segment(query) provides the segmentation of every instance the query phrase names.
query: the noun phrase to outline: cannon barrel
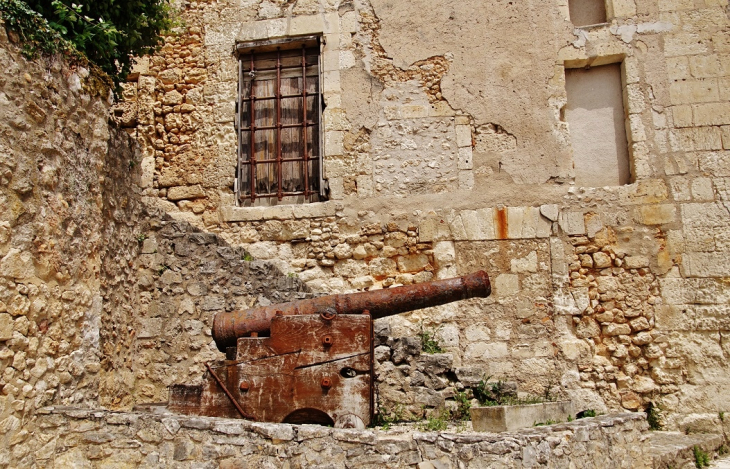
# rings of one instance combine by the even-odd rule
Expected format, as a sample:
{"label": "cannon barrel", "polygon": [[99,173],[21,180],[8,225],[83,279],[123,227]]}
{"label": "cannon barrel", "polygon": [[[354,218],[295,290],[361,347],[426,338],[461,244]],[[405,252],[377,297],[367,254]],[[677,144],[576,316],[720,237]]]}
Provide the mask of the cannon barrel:
{"label": "cannon barrel", "polygon": [[360,314],[367,310],[373,319],[376,319],[401,313],[475,297],[488,297],[492,290],[487,272],[481,271],[462,277],[428,282],[412,285],[357,293],[333,295],[238,311],[219,313],[214,317],[212,335],[219,350],[225,352],[227,347],[235,346],[238,338],[248,336],[252,333],[267,334],[269,330],[271,321],[277,314],[288,315],[317,314],[331,315],[338,314]]}

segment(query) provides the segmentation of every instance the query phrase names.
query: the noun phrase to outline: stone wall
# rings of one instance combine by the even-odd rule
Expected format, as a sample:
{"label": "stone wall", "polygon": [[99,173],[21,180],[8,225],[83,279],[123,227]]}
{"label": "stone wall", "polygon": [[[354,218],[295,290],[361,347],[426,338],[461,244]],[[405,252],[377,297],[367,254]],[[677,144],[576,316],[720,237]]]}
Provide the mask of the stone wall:
{"label": "stone wall", "polygon": [[301,280],[282,273],[270,262],[252,260],[242,247],[230,247],[214,233],[203,232],[184,221],[173,220],[147,201],[139,189],[141,177],[139,148],[127,133],[110,124],[111,91],[96,87],[97,80],[83,67],[68,64],[62,57],[42,57],[30,62],[21,56],[18,46],[9,42],[0,24],[0,64],[7,73],[0,76],[0,172],[0,199],[3,208],[0,223],[0,439],[0,466],[23,460],[29,454],[36,410],[49,404],[130,409],[136,403],[167,400],[167,385],[202,380],[204,361],[220,358],[209,333],[214,312],[309,297]]}
{"label": "stone wall", "polygon": [[161,220],[153,218],[141,233],[139,254],[134,266],[137,272],[141,307],[127,326],[134,331],[134,350],[131,367],[134,371],[135,387],[126,404],[168,401],[167,388],[174,384],[192,384],[202,382],[205,371],[204,362],[224,359],[211,338],[212,318],[218,312],[247,309],[255,304],[262,305],[298,300],[312,297],[300,280],[282,273],[271,263],[253,259],[241,248],[230,247],[215,234],[200,231],[186,222],[167,219]]}
{"label": "stone wall", "polygon": [[[282,273],[298,277],[312,291],[329,293],[377,288],[454,276],[487,267],[494,284],[494,296],[381,320],[395,339],[416,337],[421,325],[433,329],[455,368],[516,382],[522,394],[539,394],[554,385],[581,408],[638,410],[655,401],[669,426],[718,425],[728,382],[728,222],[727,162],[730,149],[728,1],[614,0],[607,2],[607,23],[578,29],[570,23],[568,2],[464,2],[440,6],[429,0],[397,4],[380,0],[257,2],[191,1],[180,9],[184,24],[155,57],[140,60],[116,112],[121,124],[139,139],[143,151],[141,187],[150,204],[247,250],[255,259],[272,261]],[[234,118],[237,83],[236,42],[304,35],[322,35],[325,152],[324,165],[330,200],[322,203],[238,208],[232,191],[236,153]],[[632,183],[614,187],[580,187],[574,184],[571,130],[565,120],[565,70],[620,62]],[[411,369],[392,372],[409,405],[418,405],[416,395],[407,392]]]}
{"label": "stone wall", "polygon": [[[532,457],[540,464],[571,462],[558,440],[526,433],[505,446],[484,436],[414,435],[415,442],[368,433],[232,423],[226,427],[236,442],[213,442],[213,420],[82,412],[38,416],[38,409],[51,404],[128,409],[136,404],[165,400],[167,385],[201,380],[204,362],[221,358],[209,337],[213,313],[328,293],[388,287],[488,270],[494,295],[376,321],[378,402],[387,409],[402,403],[410,413],[452,405],[453,393],[487,376],[516,383],[518,395],[554,394],[571,398],[577,409],[641,411],[650,401],[658,405],[665,425],[687,431],[718,431],[730,384],[728,262],[729,53],[727,1],[611,1],[608,24],[578,30],[568,23],[565,2],[470,2],[446,7],[421,0],[407,5],[427,14],[414,15],[386,2],[299,2],[188,2],[182,7],[183,27],[154,58],[141,59],[118,107],[85,69],[52,57],[27,62],[0,32],[0,206],[0,465],[24,466],[56,457],[114,463],[110,448],[137,464],[211,456],[232,465],[256,440],[264,437],[262,461],[303,460],[326,441],[360,438],[357,446],[330,447],[333,457],[370,463],[448,459],[476,465],[498,459],[508,466]],[[236,41],[304,34],[324,34],[325,166],[331,200],[315,204],[236,208],[231,190],[236,147],[232,113],[237,73],[231,48]],[[571,136],[560,114],[565,101],[564,69],[621,61],[633,183],[604,189],[572,185]],[[640,456],[624,452],[623,437],[637,438],[639,414],[619,439],[599,424],[585,431],[618,452],[609,456],[628,465]],[[423,329],[433,331],[445,354],[421,354],[418,336]],[[557,429],[576,440],[583,423]],[[417,45],[401,31],[423,32]],[[124,132],[108,124],[110,109]],[[464,444],[454,456],[451,443]]]}
{"label": "stone wall", "polygon": [[151,466],[210,467],[304,467],[323,466],[335,468],[356,467],[471,467],[476,468],[496,466],[510,468],[535,467],[594,467],[653,468],[651,456],[647,454],[643,433],[647,426],[643,414],[625,414],[580,420],[574,422],[501,434],[462,432],[422,432],[413,428],[400,427],[391,431],[333,429],[320,426],[255,423],[238,420],[187,417],[170,414],[144,414],[53,408],[40,417],[32,454],[20,461],[21,465],[38,465],[66,467],[147,467]]}
{"label": "stone wall", "polygon": [[0,24],[0,66],[2,70],[0,100],[0,206],[0,369],[0,433],[2,440],[0,459],[7,466],[11,449],[22,458],[28,451],[23,443],[30,437],[27,425],[38,409],[51,403],[98,406],[105,381],[125,382],[118,365],[129,355],[128,324],[140,302],[135,290],[136,276],[131,264],[138,253],[134,235],[142,208],[134,186],[139,177],[139,155],[127,134],[109,126],[111,94],[82,66],[71,66],[60,57],[46,57],[30,62],[23,58],[17,45],[10,44]]}

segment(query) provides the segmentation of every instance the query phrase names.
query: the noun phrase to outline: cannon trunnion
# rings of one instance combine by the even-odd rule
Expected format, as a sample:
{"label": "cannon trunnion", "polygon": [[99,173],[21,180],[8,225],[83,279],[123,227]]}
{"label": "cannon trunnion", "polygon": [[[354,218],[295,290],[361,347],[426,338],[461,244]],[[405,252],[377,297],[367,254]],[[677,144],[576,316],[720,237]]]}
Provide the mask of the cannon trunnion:
{"label": "cannon trunnion", "polygon": [[313,423],[348,428],[369,426],[374,412],[373,375],[373,319],[472,297],[486,297],[492,292],[486,272],[478,272],[468,276],[376,291],[324,297],[238,312],[218,314],[214,320],[213,335],[219,348],[227,351],[224,363],[209,368],[203,385],[175,385],[170,388],[169,410],[181,413],[235,418],[240,417],[258,421],[293,423]]}

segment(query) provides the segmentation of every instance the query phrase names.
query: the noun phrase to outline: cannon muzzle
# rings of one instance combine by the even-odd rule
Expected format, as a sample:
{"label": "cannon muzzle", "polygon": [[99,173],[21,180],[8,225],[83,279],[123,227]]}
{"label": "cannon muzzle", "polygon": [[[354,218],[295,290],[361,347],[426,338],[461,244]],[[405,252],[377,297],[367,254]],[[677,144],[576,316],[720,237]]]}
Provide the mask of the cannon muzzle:
{"label": "cannon muzzle", "polygon": [[268,334],[272,318],[278,314],[285,315],[303,315],[320,314],[324,317],[339,314],[361,314],[366,311],[375,319],[470,298],[490,296],[491,287],[488,275],[483,270],[475,273],[457,278],[427,282],[413,285],[363,292],[333,295],[238,311],[219,313],[214,317],[212,335],[219,350],[225,352],[228,347],[235,346],[238,338],[256,334]]}

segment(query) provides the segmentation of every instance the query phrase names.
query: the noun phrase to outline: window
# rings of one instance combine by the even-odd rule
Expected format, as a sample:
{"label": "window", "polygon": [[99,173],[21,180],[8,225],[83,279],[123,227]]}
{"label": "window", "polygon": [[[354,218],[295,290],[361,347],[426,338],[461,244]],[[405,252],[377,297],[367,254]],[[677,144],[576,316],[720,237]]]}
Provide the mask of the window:
{"label": "window", "polygon": [[570,20],[577,27],[605,23],[607,19],[605,0],[569,0],[569,8]]}
{"label": "window", "polygon": [[239,89],[237,107],[238,159],[236,191],[239,205],[313,202],[321,199],[322,179],[321,162],[322,148],[321,127],[322,103],[320,87],[319,42],[316,36],[295,41],[269,41],[252,44],[239,44],[237,48],[239,60]]}
{"label": "window", "polygon": [[630,183],[630,167],[623,101],[623,96],[620,64],[612,64],[584,69],[566,69],[566,80],[567,102],[565,116],[568,123],[573,149],[573,156],[575,171],[575,181],[577,185],[591,187],[614,186]]}

